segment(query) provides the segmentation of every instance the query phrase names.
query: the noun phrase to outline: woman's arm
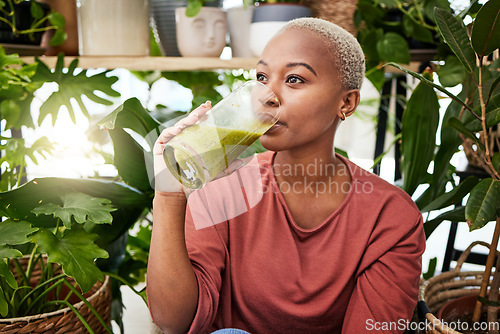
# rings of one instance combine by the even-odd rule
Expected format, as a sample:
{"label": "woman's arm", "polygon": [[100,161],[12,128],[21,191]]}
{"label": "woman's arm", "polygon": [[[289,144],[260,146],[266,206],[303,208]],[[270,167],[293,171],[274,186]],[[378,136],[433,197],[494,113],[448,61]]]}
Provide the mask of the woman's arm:
{"label": "woman's arm", "polygon": [[155,323],[166,333],[183,333],[188,330],[195,315],[198,298],[198,284],[186,248],[184,231],[186,204],[186,196],[182,193],[162,193],[156,192],[153,204],[153,231],[148,265],[147,284],[149,307]]}

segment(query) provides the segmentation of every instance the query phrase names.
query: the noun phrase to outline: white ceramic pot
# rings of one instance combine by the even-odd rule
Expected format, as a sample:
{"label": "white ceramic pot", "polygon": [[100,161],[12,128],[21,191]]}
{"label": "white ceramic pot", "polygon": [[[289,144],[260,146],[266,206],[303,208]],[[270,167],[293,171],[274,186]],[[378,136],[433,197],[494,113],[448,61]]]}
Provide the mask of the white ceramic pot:
{"label": "white ceramic pot", "polygon": [[262,4],[255,8],[250,29],[250,48],[254,56],[260,57],[265,46],[270,39],[289,21],[296,18],[312,16],[309,8],[303,5],[282,3],[277,3],[275,4]]}
{"label": "white ceramic pot", "polygon": [[226,44],[227,22],[226,12],[220,8],[206,7],[202,7],[201,11],[194,17],[187,17],[185,13],[186,7],[176,8],[176,31],[177,43],[180,54],[185,57],[219,57],[223,50]]}
{"label": "white ceramic pot", "polygon": [[149,29],[149,11],[148,0],[77,0],[79,51],[79,55],[90,56],[145,56],[149,55],[150,36]]}
{"label": "white ceramic pot", "polygon": [[254,7],[249,5],[247,8],[239,7],[228,8],[227,11],[228,29],[230,37],[230,45],[233,57],[253,57],[253,54],[250,48],[250,29]]}

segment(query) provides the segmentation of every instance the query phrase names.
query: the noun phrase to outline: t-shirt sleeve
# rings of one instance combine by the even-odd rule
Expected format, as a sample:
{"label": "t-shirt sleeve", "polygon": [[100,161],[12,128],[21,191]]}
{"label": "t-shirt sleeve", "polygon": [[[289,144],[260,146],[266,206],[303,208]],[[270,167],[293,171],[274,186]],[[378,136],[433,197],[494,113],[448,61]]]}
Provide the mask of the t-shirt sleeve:
{"label": "t-shirt sleeve", "polygon": [[422,221],[422,217],[419,213],[417,218],[412,221],[392,221],[387,225],[375,230],[361,262],[355,286],[348,305],[343,324],[342,333],[346,334],[357,333],[400,333],[404,332],[407,320],[411,318],[417,301],[421,270],[421,257],[425,247],[425,238]]}
{"label": "t-shirt sleeve", "polygon": [[[227,224],[220,222],[217,224],[212,224],[212,218],[209,213],[210,201],[204,192],[196,192],[189,197],[188,208],[186,215],[186,243],[191,263],[197,279],[199,292],[197,309],[192,323],[188,333],[204,333],[208,331],[215,319],[219,302],[222,279],[222,273],[225,268],[227,253]],[[201,223],[203,228],[197,228]]]}

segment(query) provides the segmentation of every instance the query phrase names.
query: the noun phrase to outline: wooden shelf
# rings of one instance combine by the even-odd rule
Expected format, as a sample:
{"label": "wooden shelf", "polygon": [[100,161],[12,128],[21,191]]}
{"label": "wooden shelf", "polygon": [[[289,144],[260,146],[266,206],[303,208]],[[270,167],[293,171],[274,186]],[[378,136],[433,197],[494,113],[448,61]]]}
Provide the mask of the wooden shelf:
{"label": "wooden shelf", "polygon": [[[124,68],[129,70],[148,71],[152,70],[169,71],[191,71],[204,70],[227,69],[239,69],[250,70],[255,68],[259,58],[234,58],[227,60],[214,57],[151,57],[97,56],[80,56],[82,57],[66,56],[64,60],[66,68],[74,59],[78,59],[78,67],[86,69],[102,68],[109,69]],[[39,58],[51,68],[54,68],[57,60],[56,56],[40,56]],[[403,65],[404,67],[417,72],[421,61],[413,61],[408,65]],[[392,66],[387,66],[385,71],[389,73],[403,73]],[[25,63],[33,63],[36,59],[32,56],[21,57]]]}
{"label": "wooden shelf", "polygon": [[[258,58],[233,58],[229,60],[225,60],[214,57],[146,57],[100,56],[90,56],[74,57],[68,56],[64,58],[66,68],[75,58],[79,60],[78,67],[86,69],[95,68],[104,68],[108,69],[123,68],[131,70],[141,70],[146,71],[150,70],[171,71],[188,71],[203,70],[226,69],[242,69],[249,70],[255,68]],[[47,56],[38,57],[51,68],[55,67],[57,57]],[[27,63],[34,63],[34,57],[22,57],[23,61]]]}

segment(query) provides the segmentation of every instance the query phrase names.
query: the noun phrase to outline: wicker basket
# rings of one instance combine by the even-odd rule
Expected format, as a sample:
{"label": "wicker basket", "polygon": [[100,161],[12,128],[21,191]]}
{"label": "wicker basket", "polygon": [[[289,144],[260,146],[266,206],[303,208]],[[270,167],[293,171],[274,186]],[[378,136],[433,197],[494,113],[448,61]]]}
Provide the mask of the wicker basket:
{"label": "wicker basket", "polygon": [[443,324],[435,315],[440,308],[449,301],[460,297],[479,293],[483,275],[483,271],[461,271],[461,267],[470,253],[472,248],[477,245],[482,245],[489,248],[489,244],[480,241],[476,241],[467,248],[460,257],[457,262],[457,266],[452,270],[441,274],[422,282],[419,297],[419,305],[420,321],[427,321],[427,328],[426,333],[435,334],[443,333],[452,334],[462,334],[454,330]]}
{"label": "wicker basket", "polygon": [[[73,333],[87,333],[88,331],[72,310],[68,307],[57,311],[30,316],[14,318],[0,319],[0,333],[6,334],[21,333],[42,333],[46,334]],[[104,282],[98,281],[89,292],[85,294],[87,300],[90,304],[97,312],[108,326],[111,324],[111,279],[106,275]],[[95,333],[107,333],[107,331],[90,309],[85,305],[82,300],[73,305],[73,306],[81,315]],[[40,276],[40,269],[37,265],[32,272],[32,281],[37,282]],[[25,265],[28,262],[26,257],[20,260],[21,265]]]}
{"label": "wicker basket", "polygon": [[356,31],[353,20],[358,0],[337,1],[331,0],[303,0],[302,3],[311,9],[312,16],[324,19],[334,23],[340,26],[355,36],[356,36]]}

